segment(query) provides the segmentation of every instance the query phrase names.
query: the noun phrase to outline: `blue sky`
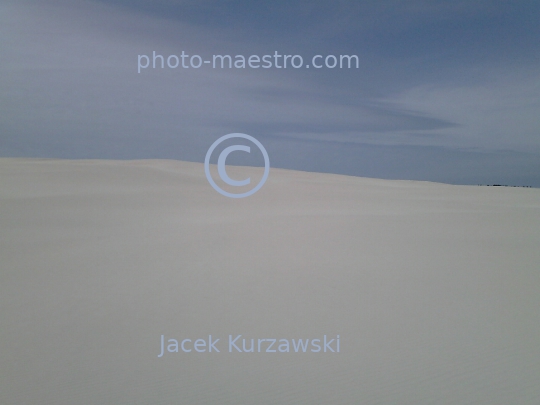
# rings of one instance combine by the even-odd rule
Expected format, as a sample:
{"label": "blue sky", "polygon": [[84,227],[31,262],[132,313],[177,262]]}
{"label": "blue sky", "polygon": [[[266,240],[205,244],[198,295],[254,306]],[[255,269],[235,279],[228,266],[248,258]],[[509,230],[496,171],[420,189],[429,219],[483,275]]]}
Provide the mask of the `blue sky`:
{"label": "blue sky", "polygon": [[[533,1],[243,1],[155,1],[7,0],[0,3],[1,57],[0,64],[0,156],[79,158],[167,158],[202,162],[211,142],[230,131],[250,134],[266,145],[273,167],[385,178],[426,180],[465,184],[507,184],[540,186],[540,3]],[[224,71],[213,69],[149,69],[137,74],[137,54],[179,54],[183,51],[209,58],[214,54],[300,54],[307,60],[316,54],[358,54],[360,69],[236,69]]]}

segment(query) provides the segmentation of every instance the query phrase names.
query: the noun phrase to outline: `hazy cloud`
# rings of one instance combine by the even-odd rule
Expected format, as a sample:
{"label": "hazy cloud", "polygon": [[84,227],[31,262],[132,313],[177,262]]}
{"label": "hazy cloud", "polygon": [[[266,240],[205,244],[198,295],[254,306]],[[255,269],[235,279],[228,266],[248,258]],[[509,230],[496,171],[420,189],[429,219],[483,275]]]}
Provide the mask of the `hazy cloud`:
{"label": "hazy cloud", "polygon": [[[497,176],[509,169],[511,178],[525,178],[540,186],[540,175],[531,175],[540,151],[539,118],[540,87],[538,5],[528,1],[494,4],[478,1],[385,1],[283,2],[264,3],[248,1],[47,1],[5,1],[0,5],[1,59],[0,64],[1,117],[0,154],[6,156],[141,158],[174,158],[201,161],[210,142],[227,132],[245,132],[265,139],[275,155],[273,162],[285,167],[381,177],[394,177],[415,167],[411,178],[422,178],[421,161],[425,161],[425,179],[475,183],[475,174],[467,169],[476,160]],[[358,54],[360,69],[162,69],[147,69],[137,74],[137,54],[180,54],[182,50],[209,58],[213,54],[253,54],[290,53],[309,58],[315,54]],[[444,170],[436,170],[427,162],[448,161]],[[385,150],[395,158],[391,165],[384,159]],[[452,158],[457,167],[450,169]]]}

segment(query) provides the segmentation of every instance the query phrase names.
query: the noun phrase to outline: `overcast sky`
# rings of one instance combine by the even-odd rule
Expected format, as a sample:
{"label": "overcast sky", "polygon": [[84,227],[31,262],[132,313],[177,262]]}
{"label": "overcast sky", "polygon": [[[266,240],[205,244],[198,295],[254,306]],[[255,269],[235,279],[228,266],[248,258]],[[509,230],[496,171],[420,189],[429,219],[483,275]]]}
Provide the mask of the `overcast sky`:
{"label": "overcast sky", "polygon": [[[266,147],[273,167],[384,178],[427,180],[466,184],[503,184],[540,186],[540,1],[417,0],[323,1],[88,0],[0,1],[0,156],[113,159],[166,158],[202,162],[209,146],[220,136],[236,131],[254,136]],[[213,54],[249,55],[300,54],[307,65],[314,55],[358,54],[359,68],[213,69],[207,64],[198,69],[137,69],[138,55],[155,52],[162,55],[197,54],[210,61]]]}

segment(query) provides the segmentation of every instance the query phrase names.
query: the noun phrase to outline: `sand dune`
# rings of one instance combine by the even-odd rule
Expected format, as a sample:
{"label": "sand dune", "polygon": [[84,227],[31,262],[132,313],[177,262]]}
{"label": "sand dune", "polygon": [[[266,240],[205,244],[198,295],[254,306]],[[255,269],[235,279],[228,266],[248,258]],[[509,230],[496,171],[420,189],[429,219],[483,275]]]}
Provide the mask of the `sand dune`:
{"label": "sand dune", "polygon": [[[202,164],[170,161],[74,161],[0,158],[0,404],[296,404],[539,404],[540,394],[540,190],[448,185],[423,182],[381,180],[273,169],[261,191],[246,199],[229,199],[218,194],[208,185]],[[271,340],[322,339],[340,338],[340,351],[320,350],[265,352]],[[264,338],[261,353],[228,352],[228,335],[250,341]],[[159,358],[162,337],[184,343],[191,352],[167,352]],[[207,340],[211,334],[220,352],[195,351],[195,339]],[[257,176],[261,169],[231,167],[231,174]]]}

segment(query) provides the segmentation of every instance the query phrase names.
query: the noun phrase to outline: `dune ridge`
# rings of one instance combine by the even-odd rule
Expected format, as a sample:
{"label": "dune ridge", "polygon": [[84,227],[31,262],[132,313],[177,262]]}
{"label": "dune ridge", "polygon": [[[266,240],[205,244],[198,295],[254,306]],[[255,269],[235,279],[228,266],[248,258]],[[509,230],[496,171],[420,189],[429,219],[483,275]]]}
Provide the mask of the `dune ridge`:
{"label": "dune ridge", "polygon": [[[537,404],[540,400],[540,248],[540,189],[458,186],[426,182],[381,180],[271,168],[267,183],[253,196],[243,199],[224,198],[209,186],[201,163],[158,160],[126,161],[1,158],[0,163],[0,403],[201,404],[454,404]],[[309,353],[169,352],[160,357],[161,335],[179,340],[211,336],[226,338],[239,334],[246,338],[304,339],[340,335],[340,353]],[[261,168],[229,167],[230,176],[240,178],[260,175]]]}

